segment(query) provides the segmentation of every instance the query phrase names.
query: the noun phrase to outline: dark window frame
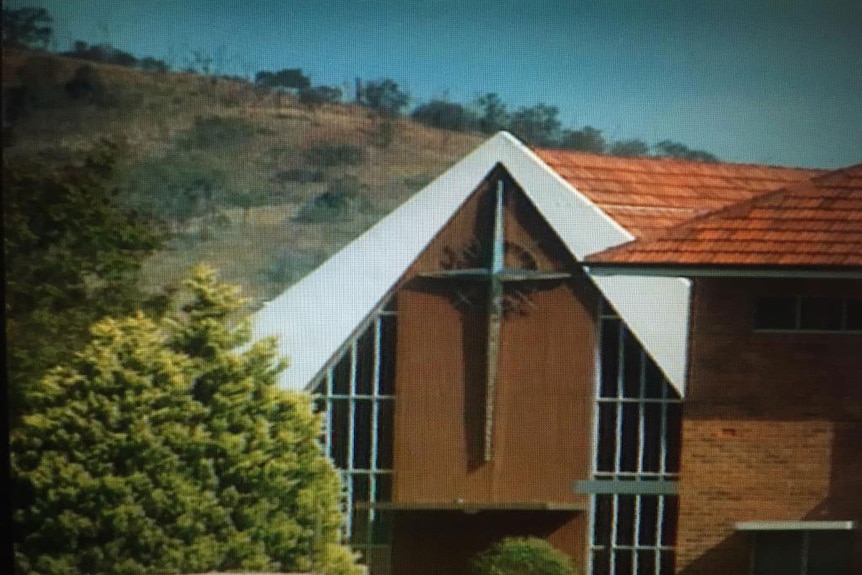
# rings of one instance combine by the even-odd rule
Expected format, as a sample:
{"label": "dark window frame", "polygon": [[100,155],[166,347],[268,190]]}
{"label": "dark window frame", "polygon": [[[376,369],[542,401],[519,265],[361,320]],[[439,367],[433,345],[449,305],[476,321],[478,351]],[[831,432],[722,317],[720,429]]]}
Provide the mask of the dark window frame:
{"label": "dark window frame", "polygon": [[[862,298],[851,296],[832,296],[817,294],[771,294],[756,297],[753,304],[752,323],[752,329],[754,333],[777,334],[862,334],[862,326],[858,327],[854,325],[855,315],[851,314],[851,306],[855,309],[862,305]],[[831,303],[840,305],[840,318],[832,318],[837,320],[838,327],[809,327],[804,324],[806,305],[818,305],[823,308]],[[770,305],[777,307],[781,306],[783,300],[793,300],[793,318],[785,317],[784,321],[778,320],[769,322],[768,314]]]}

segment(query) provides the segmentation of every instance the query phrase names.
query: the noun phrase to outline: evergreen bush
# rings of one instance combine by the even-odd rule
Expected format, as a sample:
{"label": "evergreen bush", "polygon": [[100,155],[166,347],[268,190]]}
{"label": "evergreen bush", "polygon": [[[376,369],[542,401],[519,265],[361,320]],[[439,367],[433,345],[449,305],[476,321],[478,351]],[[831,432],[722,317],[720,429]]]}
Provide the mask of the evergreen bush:
{"label": "evergreen bush", "polygon": [[360,213],[367,213],[372,207],[371,201],[366,194],[366,187],[361,184],[355,176],[347,176],[330,181],[326,191],[318,195],[302,206],[296,217],[297,221],[313,223],[351,220]]}
{"label": "evergreen bush", "polygon": [[192,128],[179,138],[177,143],[181,149],[188,149],[211,150],[236,148],[246,143],[255,133],[255,127],[246,120],[242,118],[215,116],[196,117]]}
{"label": "evergreen bush", "polygon": [[141,315],[99,321],[92,329],[93,340],[69,363],[52,370],[38,383],[32,408],[11,441],[16,572],[23,574],[64,575],[75,573],[110,575],[246,570],[356,574],[353,555],[340,544],[339,478],[318,444],[321,420],[312,411],[308,395],[280,390],[275,381],[286,364],[276,358],[273,339],[250,344],[248,324],[233,325],[229,319],[242,305],[235,288],[216,283],[214,271],[200,266],[186,283],[186,306],[172,316],[158,321]]}
{"label": "evergreen bush", "polygon": [[359,147],[347,144],[337,144],[327,143],[313,146],[307,149],[304,153],[305,160],[310,164],[317,167],[332,167],[342,165],[359,165],[363,160],[363,150]]}
{"label": "evergreen bush", "polygon": [[474,561],[474,570],[479,575],[575,575],[576,571],[569,557],[546,541],[535,537],[525,538],[506,538],[496,543],[476,557]]}

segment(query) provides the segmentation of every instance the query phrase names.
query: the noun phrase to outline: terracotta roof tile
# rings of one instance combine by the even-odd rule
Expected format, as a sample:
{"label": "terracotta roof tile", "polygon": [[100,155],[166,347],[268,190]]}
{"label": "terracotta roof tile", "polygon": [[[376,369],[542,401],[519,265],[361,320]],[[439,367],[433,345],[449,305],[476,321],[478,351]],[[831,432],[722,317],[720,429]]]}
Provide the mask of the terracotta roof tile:
{"label": "terracotta roof tile", "polygon": [[862,164],[817,176],[683,222],[663,230],[652,238],[643,236],[638,240],[589,256],[589,262],[670,265],[688,264],[709,265],[790,265],[813,266],[862,266]]}
{"label": "terracotta roof tile", "polygon": [[711,163],[665,158],[624,158],[566,151],[539,149],[535,153],[559,175],[637,237],[647,237],[699,215],[784,187],[790,182],[804,181],[822,172],[817,170],[737,164]]}

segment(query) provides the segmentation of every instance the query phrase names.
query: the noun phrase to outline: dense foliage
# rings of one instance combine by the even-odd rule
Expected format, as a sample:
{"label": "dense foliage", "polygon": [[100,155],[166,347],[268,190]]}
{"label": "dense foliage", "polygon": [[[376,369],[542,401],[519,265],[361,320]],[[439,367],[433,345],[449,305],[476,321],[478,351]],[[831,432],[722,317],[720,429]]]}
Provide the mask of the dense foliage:
{"label": "dense foliage", "polygon": [[151,222],[118,208],[116,201],[117,190],[109,183],[114,164],[114,152],[106,145],[95,152],[82,164],[52,169],[35,162],[3,162],[3,188],[5,281],[5,312],[8,348],[7,363],[12,420],[26,402],[28,390],[47,368],[69,358],[87,339],[88,325],[107,314],[125,314],[142,305],[142,295],[137,286],[137,276],[143,257],[160,247],[161,235]]}
{"label": "dense foliage", "polygon": [[258,71],[255,77],[255,84],[262,87],[289,90],[299,90],[306,89],[311,87],[311,80],[304,74],[300,68],[289,68],[276,71]]}
{"label": "dense foliage", "polygon": [[73,360],[48,372],[33,394],[33,405],[12,442],[16,567],[19,572],[58,575],[73,573],[124,574],[242,570],[294,571],[345,574],[355,572],[353,556],[338,543],[340,522],[338,477],[318,445],[320,423],[306,395],[279,390],[275,380],[286,365],[275,357],[275,341],[265,340],[249,345],[248,324],[232,325],[229,319],[241,304],[236,288],[216,283],[213,270],[199,266],[185,285],[188,291],[182,311],[160,321],[138,314],[124,319],[104,319],[92,327],[92,340]]}
{"label": "dense foliage", "polygon": [[52,24],[53,20],[49,13],[44,8],[36,7],[24,7],[16,9],[2,8],[2,43],[4,47],[47,48],[53,33]]}
{"label": "dense foliage", "polygon": [[575,575],[576,571],[569,557],[546,541],[540,538],[530,537],[528,538],[506,538],[493,545],[474,560],[474,570],[479,575]]}
{"label": "dense foliage", "polygon": [[377,112],[384,116],[391,117],[398,116],[407,105],[409,101],[409,96],[405,91],[401,89],[398,83],[389,78],[384,78],[379,80],[366,82],[358,94],[360,103]]}

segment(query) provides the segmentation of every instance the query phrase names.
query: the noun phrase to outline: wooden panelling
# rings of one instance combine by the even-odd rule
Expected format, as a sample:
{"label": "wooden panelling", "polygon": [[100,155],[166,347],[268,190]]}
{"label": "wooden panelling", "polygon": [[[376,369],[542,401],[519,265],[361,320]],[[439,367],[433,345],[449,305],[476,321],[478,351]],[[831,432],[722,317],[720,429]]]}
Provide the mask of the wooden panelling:
{"label": "wooden panelling", "polygon": [[493,224],[493,185],[478,190],[414,265],[397,297],[398,329],[396,368],[396,410],[393,502],[400,503],[451,503],[456,501],[497,503],[552,502],[586,502],[584,496],[572,493],[572,482],[590,477],[591,408],[594,395],[597,293],[548,226],[522,195],[510,196],[506,209],[507,266],[534,267],[545,271],[562,270],[573,272],[572,279],[533,285],[513,284],[506,288],[511,307],[503,322],[496,387],[492,461],[485,463],[481,456],[484,420],[487,316],[486,307],[487,284],[420,278],[416,274],[452,265],[452,256],[461,257],[459,268],[469,259],[489,258]]}

